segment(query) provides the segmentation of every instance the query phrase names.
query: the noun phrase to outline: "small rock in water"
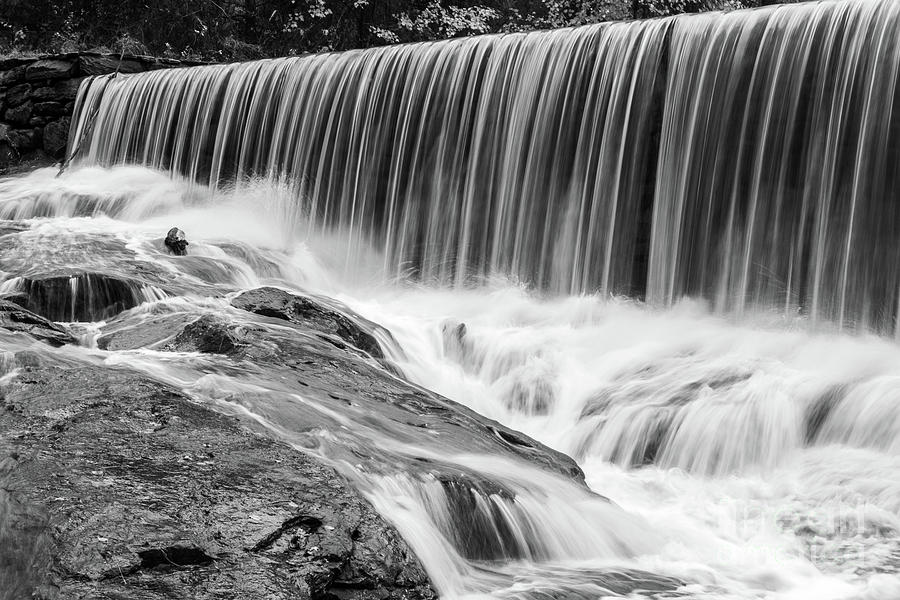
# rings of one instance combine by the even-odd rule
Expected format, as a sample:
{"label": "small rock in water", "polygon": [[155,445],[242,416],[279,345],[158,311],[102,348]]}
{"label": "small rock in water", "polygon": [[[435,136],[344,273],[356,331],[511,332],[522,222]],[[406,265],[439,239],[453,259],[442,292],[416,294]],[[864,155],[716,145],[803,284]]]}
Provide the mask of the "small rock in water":
{"label": "small rock in water", "polygon": [[448,320],[441,325],[444,349],[445,354],[457,360],[463,360],[466,353],[467,332],[467,327],[465,323],[452,320]]}
{"label": "small rock in water", "polygon": [[173,227],[168,232],[164,242],[167,248],[175,255],[183,256],[187,254],[186,248],[189,244],[183,231],[177,227]]}

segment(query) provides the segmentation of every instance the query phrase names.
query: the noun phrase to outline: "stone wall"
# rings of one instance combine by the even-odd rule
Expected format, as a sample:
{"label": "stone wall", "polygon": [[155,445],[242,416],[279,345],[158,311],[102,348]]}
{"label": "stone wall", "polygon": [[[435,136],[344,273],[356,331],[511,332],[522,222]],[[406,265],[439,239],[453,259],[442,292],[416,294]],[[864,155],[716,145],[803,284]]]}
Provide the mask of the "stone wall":
{"label": "stone wall", "polygon": [[106,55],[97,53],[76,53],[61,55],[52,55],[29,58],[0,58],[0,175],[35,167],[49,165],[64,160],[69,127],[79,86],[84,77],[113,73],[133,73],[159,69],[194,65],[198,63],[141,56]]}

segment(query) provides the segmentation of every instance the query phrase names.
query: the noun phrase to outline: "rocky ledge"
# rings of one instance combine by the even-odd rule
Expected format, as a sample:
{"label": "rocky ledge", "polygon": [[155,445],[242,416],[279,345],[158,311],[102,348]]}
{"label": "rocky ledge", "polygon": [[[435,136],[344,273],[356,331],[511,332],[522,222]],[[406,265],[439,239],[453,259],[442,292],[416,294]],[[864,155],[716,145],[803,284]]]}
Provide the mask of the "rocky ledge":
{"label": "rocky ledge", "polygon": [[[417,599],[437,596],[424,569],[395,528],[331,464],[351,461],[367,473],[401,473],[438,480],[461,507],[476,495],[513,494],[440,456],[439,451],[482,451],[513,460],[524,460],[578,481],[584,477],[572,460],[446,399],[408,383],[389,365],[379,339],[391,343],[388,333],[336,303],[274,288],[259,288],[205,314],[131,309],[104,325],[98,344],[110,353],[72,346],[74,339],[66,328],[13,303],[0,304],[0,546],[0,597],[144,599],[206,598]],[[192,395],[145,370],[130,367],[127,357],[110,365],[109,357],[134,348],[148,348],[177,356],[183,370],[215,363],[220,373],[242,372],[249,380],[277,382],[281,392],[221,399]],[[462,554],[491,558],[512,558],[499,539],[495,544],[467,514],[458,514],[457,524],[479,547],[460,546]],[[378,445],[377,438],[434,445],[436,458],[424,459]],[[277,436],[241,411],[241,407],[290,422],[290,435]],[[343,437],[323,456],[318,435],[324,429]],[[365,423],[362,433],[347,432],[329,414]],[[292,402],[300,391],[306,402]]]}
{"label": "rocky ledge", "polygon": [[323,598],[434,598],[425,572],[400,537],[342,478],[320,461],[242,428],[236,420],[197,405],[175,390],[131,371],[98,367],[64,368],[45,365],[28,352],[17,355],[18,362],[27,364],[6,388],[0,413],[0,533],[11,543],[1,552],[6,597],[74,598]]}

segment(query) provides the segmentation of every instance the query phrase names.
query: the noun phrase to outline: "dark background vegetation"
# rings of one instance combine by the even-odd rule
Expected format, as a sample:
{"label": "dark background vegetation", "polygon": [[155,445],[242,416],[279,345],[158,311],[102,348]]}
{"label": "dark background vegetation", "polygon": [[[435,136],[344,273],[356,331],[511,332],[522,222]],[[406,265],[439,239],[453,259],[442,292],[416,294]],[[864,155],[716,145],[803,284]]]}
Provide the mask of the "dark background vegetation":
{"label": "dark background vegetation", "polygon": [[300,54],[498,32],[507,32],[577,25],[601,21],[651,17],[715,9],[731,9],[768,4],[771,0],[0,0],[0,54],[69,52],[92,50],[220,61]]}

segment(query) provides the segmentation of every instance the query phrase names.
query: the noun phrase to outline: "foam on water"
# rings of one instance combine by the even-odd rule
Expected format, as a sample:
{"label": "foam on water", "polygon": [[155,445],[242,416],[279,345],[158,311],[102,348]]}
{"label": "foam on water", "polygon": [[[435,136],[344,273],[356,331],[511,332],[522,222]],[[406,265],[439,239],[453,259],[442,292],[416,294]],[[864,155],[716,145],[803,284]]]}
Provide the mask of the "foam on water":
{"label": "foam on water", "polygon": [[900,369],[900,350],[890,342],[871,336],[845,336],[765,312],[735,321],[709,314],[702,304],[686,302],[670,310],[655,310],[627,301],[582,297],[542,300],[517,287],[501,286],[477,291],[449,291],[407,288],[385,292],[373,300],[350,302],[355,309],[386,324],[407,352],[400,364],[413,379],[578,458],[592,487],[631,512],[643,516],[664,539],[658,551],[636,560],[642,566],[704,583],[691,597],[765,598],[890,598],[900,570],[900,488],[894,382]]}

